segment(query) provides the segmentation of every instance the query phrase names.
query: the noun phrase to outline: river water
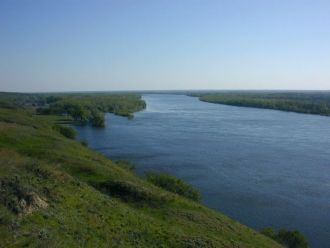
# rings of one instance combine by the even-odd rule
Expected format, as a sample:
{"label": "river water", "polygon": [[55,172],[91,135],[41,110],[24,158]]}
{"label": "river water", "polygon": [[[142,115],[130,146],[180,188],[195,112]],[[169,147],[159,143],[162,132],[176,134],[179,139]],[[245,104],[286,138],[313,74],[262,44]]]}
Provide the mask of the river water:
{"label": "river water", "polygon": [[229,106],[200,102],[198,98],[181,95],[147,94],[143,96],[147,104],[147,110],[135,114],[135,118],[131,120],[110,114],[106,115],[107,126],[103,129],[96,129],[89,126],[77,127],[78,139],[87,141],[92,149],[99,151],[112,159],[126,159],[132,161],[136,166],[138,174],[147,170],[164,171],[175,175],[191,183],[201,191],[203,196],[203,203],[212,208],[218,210],[242,223],[257,229],[268,226],[279,228],[297,229],[304,233],[313,247],[330,247],[330,118],[320,116],[261,109]]}

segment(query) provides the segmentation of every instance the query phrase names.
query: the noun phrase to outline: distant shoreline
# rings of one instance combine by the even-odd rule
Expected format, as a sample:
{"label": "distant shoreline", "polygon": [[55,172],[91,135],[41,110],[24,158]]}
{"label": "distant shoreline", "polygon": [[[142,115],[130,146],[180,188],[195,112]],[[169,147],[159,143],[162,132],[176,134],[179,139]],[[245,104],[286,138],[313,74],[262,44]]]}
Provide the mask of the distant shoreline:
{"label": "distant shoreline", "polygon": [[326,92],[271,92],[267,93],[253,92],[241,92],[239,93],[230,92],[226,93],[217,93],[191,94],[190,96],[199,97],[200,101],[218,104],[231,105],[229,106],[247,107],[276,110],[299,113],[310,114],[324,116],[330,116],[330,93]]}

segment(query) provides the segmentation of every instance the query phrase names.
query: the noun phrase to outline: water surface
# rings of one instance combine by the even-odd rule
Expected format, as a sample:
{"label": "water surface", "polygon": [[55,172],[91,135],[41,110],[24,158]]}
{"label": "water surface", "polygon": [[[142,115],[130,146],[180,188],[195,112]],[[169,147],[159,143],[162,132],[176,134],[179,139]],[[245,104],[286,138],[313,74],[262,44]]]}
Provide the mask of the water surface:
{"label": "water surface", "polygon": [[298,229],[304,233],[313,247],[330,247],[330,118],[320,116],[261,109],[230,106],[200,102],[197,98],[180,95],[149,94],[142,96],[147,103],[147,110],[135,114],[135,118],[131,120],[110,114],[106,115],[107,125],[105,129],[94,129],[90,127],[78,127],[78,138],[87,140],[90,147],[101,152],[112,159],[128,159],[135,164],[139,173],[149,170],[166,171],[188,181],[201,190],[203,197],[203,201],[207,206],[220,211],[245,224],[257,229],[267,226],[293,228]]}

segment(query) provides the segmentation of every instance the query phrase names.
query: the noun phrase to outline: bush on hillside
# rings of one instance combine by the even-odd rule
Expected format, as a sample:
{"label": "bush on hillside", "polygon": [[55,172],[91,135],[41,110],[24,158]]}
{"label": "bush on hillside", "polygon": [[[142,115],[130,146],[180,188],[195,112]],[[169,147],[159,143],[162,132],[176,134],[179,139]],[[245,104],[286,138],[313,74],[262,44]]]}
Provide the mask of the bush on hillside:
{"label": "bush on hillside", "polygon": [[201,196],[200,192],[191,185],[184,181],[171,175],[169,175],[165,173],[160,173],[158,174],[154,172],[148,172],[145,174],[146,180],[155,185],[173,193],[175,193],[184,197],[192,200],[198,202],[201,200]]}
{"label": "bush on hillside", "polygon": [[165,197],[155,193],[146,188],[140,186],[128,181],[104,181],[106,182],[101,182],[94,185],[95,188],[106,194],[122,199],[123,201],[137,205],[144,206],[146,205],[152,207],[158,207],[163,205],[167,200]]}
{"label": "bush on hillside", "polygon": [[56,130],[64,136],[70,139],[75,139],[76,135],[76,131],[73,128],[65,126],[57,125],[55,125],[54,128]]}
{"label": "bush on hillside", "polygon": [[83,140],[80,142],[81,144],[82,145],[85,147],[88,147],[88,142],[86,140]]}
{"label": "bush on hillside", "polygon": [[261,233],[277,241],[282,244],[286,247],[291,248],[309,248],[308,243],[303,234],[296,230],[292,230],[280,229],[277,233],[272,227],[268,227],[261,230]]}
{"label": "bush on hillside", "polygon": [[115,163],[122,168],[129,171],[133,171],[135,170],[135,166],[130,162],[127,160],[116,160]]}

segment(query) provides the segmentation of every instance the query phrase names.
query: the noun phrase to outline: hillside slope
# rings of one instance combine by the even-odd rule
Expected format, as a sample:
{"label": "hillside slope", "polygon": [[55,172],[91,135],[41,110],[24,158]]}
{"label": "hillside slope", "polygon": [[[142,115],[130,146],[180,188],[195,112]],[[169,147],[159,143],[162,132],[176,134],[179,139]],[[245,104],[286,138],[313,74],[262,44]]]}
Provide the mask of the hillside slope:
{"label": "hillside slope", "polygon": [[278,244],[255,231],[223,215],[194,202],[156,187],[101,155],[85,147],[77,141],[66,138],[53,128],[54,117],[39,116],[22,109],[14,109],[0,108],[0,233],[1,247],[155,247],[280,247]]}

